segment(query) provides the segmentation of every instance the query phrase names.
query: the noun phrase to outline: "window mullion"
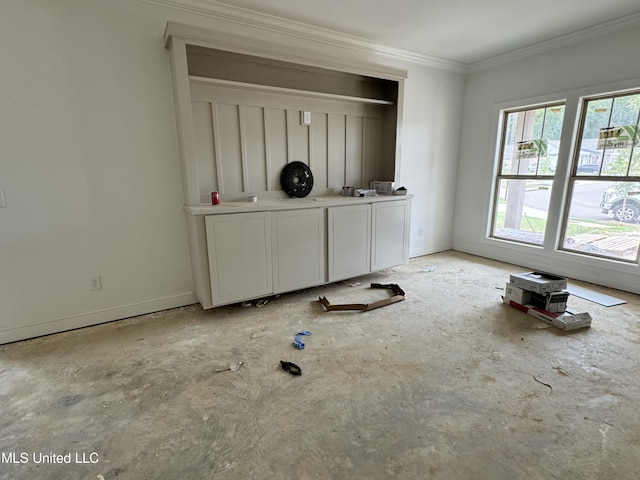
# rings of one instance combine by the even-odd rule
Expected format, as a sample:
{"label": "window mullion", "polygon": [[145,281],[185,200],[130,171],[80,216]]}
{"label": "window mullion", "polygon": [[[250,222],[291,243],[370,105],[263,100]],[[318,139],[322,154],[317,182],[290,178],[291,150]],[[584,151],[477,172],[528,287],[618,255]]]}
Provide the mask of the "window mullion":
{"label": "window mullion", "polygon": [[633,161],[633,157],[635,149],[636,143],[638,140],[638,126],[640,123],[640,107],[638,110],[638,115],[636,119],[634,135],[633,137],[627,170],[627,176],[631,175],[630,174],[631,168]]}

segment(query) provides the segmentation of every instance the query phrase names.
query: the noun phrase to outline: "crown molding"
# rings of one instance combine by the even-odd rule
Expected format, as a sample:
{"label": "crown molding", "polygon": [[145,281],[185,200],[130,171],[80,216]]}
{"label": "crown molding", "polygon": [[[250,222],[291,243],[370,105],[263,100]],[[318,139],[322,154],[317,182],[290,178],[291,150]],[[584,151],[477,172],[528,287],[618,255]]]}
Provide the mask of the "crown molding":
{"label": "crown molding", "polygon": [[363,38],[308,24],[221,3],[214,0],[139,0],[145,3],[152,4],[223,21],[266,31],[277,34],[326,45],[342,50],[346,49],[356,53],[381,57],[459,73],[466,73],[468,69],[466,64],[410,51],[379,45]]}
{"label": "crown molding", "polygon": [[521,48],[512,51],[467,65],[467,73],[473,73],[502,65],[514,61],[519,60],[559,48],[584,41],[640,24],[640,13],[636,13],[608,21],[595,26],[589,27],[545,41]]}
{"label": "crown molding", "polygon": [[640,13],[629,15],[551,39],[468,64],[406,50],[380,45],[363,38],[308,24],[222,3],[215,0],[138,0],[145,3],[152,4],[248,27],[329,46],[342,50],[348,50],[358,54],[371,55],[458,73],[474,73],[600,36],[640,24]]}
{"label": "crown molding", "polygon": [[385,65],[377,61],[370,61],[359,59],[347,58],[343,55],[328,54],[313,50],[296,46],[288,46],[284,51],[281,44],[265,40],[258,40],[253,37],[223,32],[204,27],[200,27],[168,21],[164,32],[165,46],[169,46],[177,38],[190,44],[248,55],[255,55],[265,58],[351,73],[395,80],[405,79],[407,75],[407,70]]}

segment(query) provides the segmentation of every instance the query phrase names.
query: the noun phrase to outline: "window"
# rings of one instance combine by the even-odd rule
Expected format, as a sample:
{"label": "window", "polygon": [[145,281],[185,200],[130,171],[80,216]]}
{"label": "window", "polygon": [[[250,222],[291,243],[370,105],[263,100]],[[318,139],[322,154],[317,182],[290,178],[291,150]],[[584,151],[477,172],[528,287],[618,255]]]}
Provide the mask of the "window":
{"label": "window", "polygon": [[[498,164],[489,237],[536,246],[544,246],[545,232],[559,240],[553,247],[564,251],[636,264],[640,261],[640,89],[581,98],[579,114],[567,116],[575,119],[576,136],[572,144],[572,159],[561,158],[562,176],[555,176],[565,111],[564,103],[545,104],[527,108],[512,109],[501,112]],[[547,224],[549,211],[554,212],[552,225]],[[552,188],[562,190],[551,197]]]}
{"label": "window", "polygon": [[640,137],[637,132],[640,121],[640,91],[583,99],[579,138],[574,156],[569,186],[570,200],[563,230],[562,249],[574,252],[637,263],[640,240]]}
{"label": "window", "polygon": [[563,104],[552,104],[526,109],[503,111],[499,156],[499,165],[496,186],[491,231],[491,237],[535,245],[543,245],[552,183],[555,173],[565,108]]}

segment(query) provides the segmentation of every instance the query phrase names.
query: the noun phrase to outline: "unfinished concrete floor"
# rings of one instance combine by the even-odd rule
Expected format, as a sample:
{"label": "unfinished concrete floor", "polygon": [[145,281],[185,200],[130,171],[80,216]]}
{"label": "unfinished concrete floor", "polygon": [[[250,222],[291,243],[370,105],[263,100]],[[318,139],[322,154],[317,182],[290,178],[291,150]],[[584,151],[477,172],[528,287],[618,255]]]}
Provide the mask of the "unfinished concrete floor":
{"label": "unfinished concrete floor", "polygon": [[[566,334],[501,303],[500,294],[509,274],[527,269],[449,251],[415,259],[405,266],[350,281],[281,296],[260,308],[233,306],[208,311],[192,306],[0,347],[1,448],[1,479],[389,479],[617,479],[637,479],[640,471],[640,296],[588,286],[627,300],[628,304],[607,308],[572,296],[568,305],[592,313],[593,328]],[[405,301],[370,312],[325,312],[317,300],[325,294],[332,304],[373,301],[389,294],[368,289],[369,282],[398,283],[408,293]],[[41,454],[71,454],[71,464],[35,463]],[[299,378],[280,369],[279,360],[293,361],[304,370]],[[291,345],[299,330],[311,330],[304,351]],[[243,361],[240,370],[216,373],[217,367]],[[11,453],[25,464],[7,464]]]}

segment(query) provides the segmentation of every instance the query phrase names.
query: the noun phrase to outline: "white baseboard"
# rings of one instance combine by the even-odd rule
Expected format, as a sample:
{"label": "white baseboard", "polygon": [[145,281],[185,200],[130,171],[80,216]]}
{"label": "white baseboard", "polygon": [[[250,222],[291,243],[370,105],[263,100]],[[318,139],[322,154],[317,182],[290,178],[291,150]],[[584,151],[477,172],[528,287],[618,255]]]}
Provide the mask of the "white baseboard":
{"label": "white baseboard", "polygon": [[36,337],[99,324],[178,307],[194,304],[198,302],[196,296],[192,293],[185,293],[168,297],[127,305],[110,308],[46,321],[35,324],[0,330],[0,344],[8,343]]}
{"label": "white baseboard", "polygon": [[525,251],[524,248],[512,245],[506,245],[500,248],[482,244],[467,244],[455,242],[452,247],[453,250],[512,264],[523,269],[537,269],[564,276],[569,278],[636,294],[640,294],[640,284],[638,280],[637,266],[631,265],[623,265],[617,262],[604,259],[590,258],[583,255],[560,252],[556,252],[551,255]]}
{"label": "white baseboard", "polygon": [[411,258],[427,255],[444,251],[450,250],[452,247],[450,243],[441,243],[439,244],[435,244],[417,248],[410,249],[409,256]]}

